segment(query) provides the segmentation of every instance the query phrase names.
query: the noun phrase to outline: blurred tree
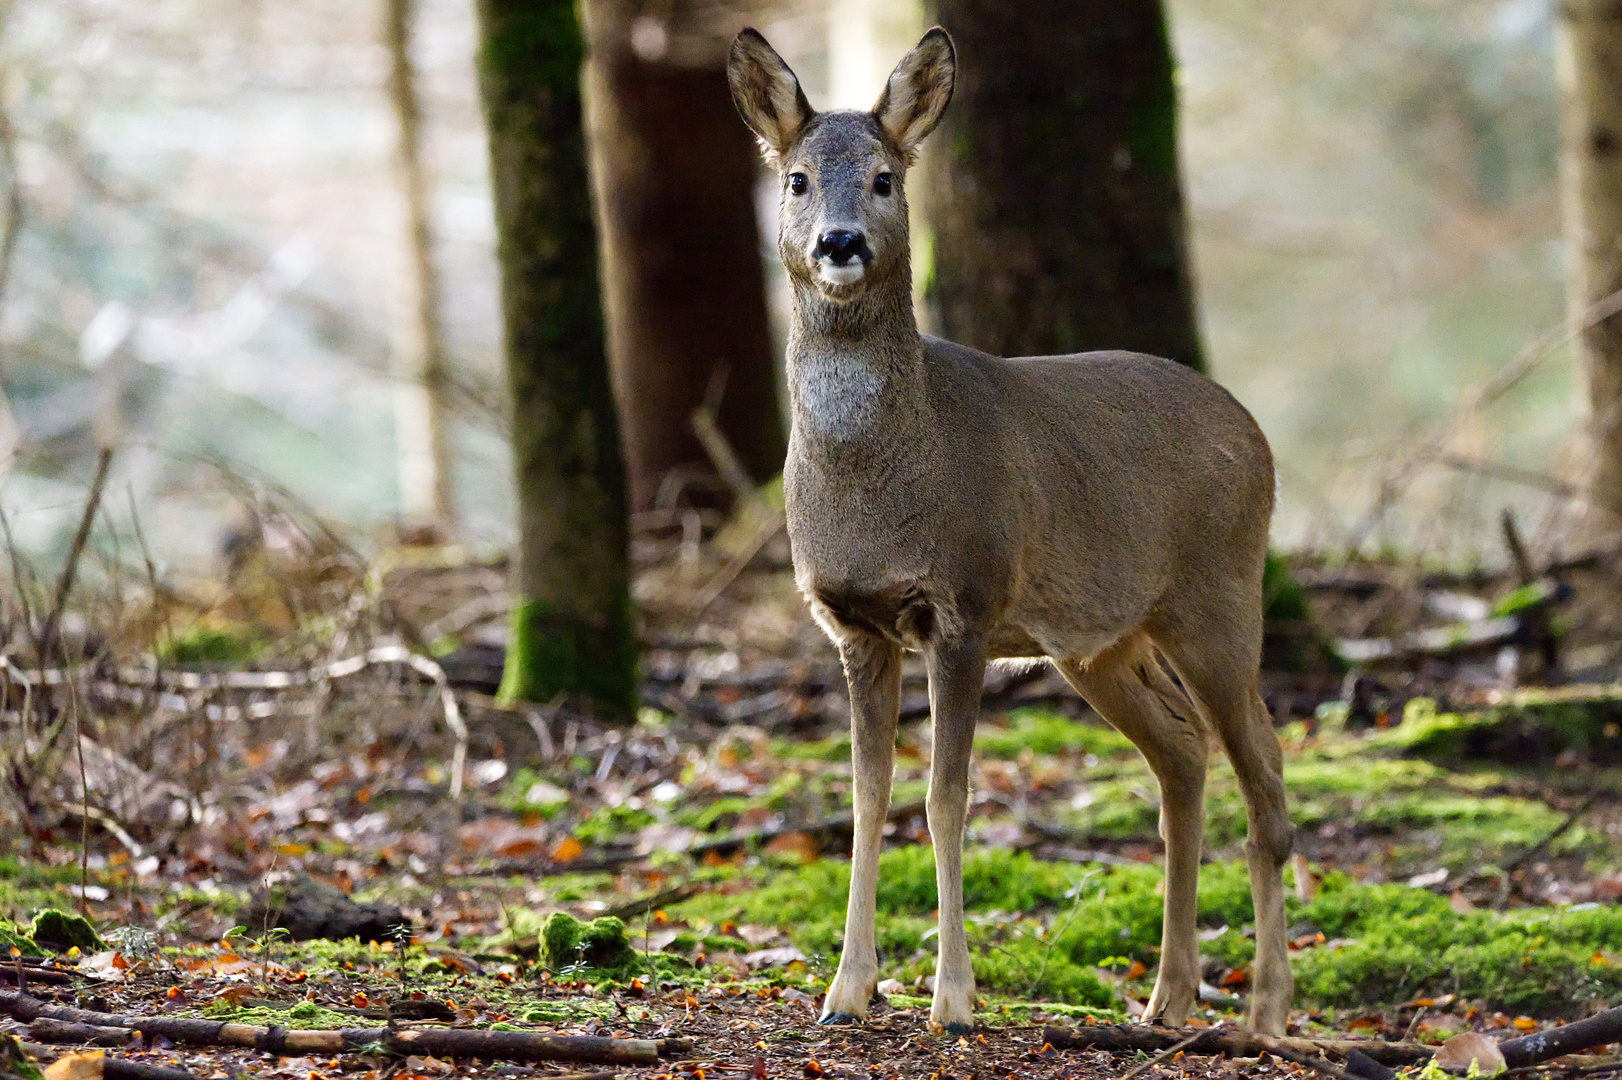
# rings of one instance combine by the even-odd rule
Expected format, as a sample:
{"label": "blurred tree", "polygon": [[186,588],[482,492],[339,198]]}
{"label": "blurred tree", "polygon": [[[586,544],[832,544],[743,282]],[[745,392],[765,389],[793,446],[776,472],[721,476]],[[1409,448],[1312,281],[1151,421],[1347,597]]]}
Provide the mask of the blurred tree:
{"label": "blurred tree", "polygon": [[588,0],[584,8],[591,45],[588,78],[593,173],[599,194],[606,311],[614,381],[622,419],[632,507],[652,507],[662,479],[674,469],[696,465],[711,471],[690,420],[717,375],[725,378],[717,424],[748,474],[758,483],[780,472],[786,448],[753,197],[759,154],[733,108],[725,73],[726,50],[737,27],[712,26],[716,5],[705,0],[677,0],[654,13],[636,0]]}
{"label": "blurred tree", "polygon": [[385,37],[391,58],[389,90],[399,128],[398,158],[408,217],[409,316],[401,328],[397,362],[402,383],[396,390],[396,433],[402,508],[407,525],[449,534],[456,524],[454,489],[454,458],[450,437],[448,358],[439,307],[440,292],[430,219],[430,196],[422,143],[422,113],[411,54],[415,0],[385,0]]}
{"label": "blurred tree", "polygon": [[998,0],[932,0],[929,13],[955,37],[962,60],[954,101],[932,142],[936,158],[926,167],[925,208],[933,229],[933,278],[925,292],[937,307],[942,336],[1000,355],[1052,354],[1095,349],[1129,349],[1165,356],[1203,371],[1178,167],[1174,67],[1161,0],[1045,0],[1017,5]]}
{"label": "blurred tree", "polygon": [[1570,262],[1569,308],[1582,366],[1587,377],[1592,451],[1593,540],[1609,544],[1622,537],[1622,428],[1622,312],[1594,318],[1589,312],[1622,290],[1622,19],[1613,0],[1571,0],[1558,6],[1560,32],[1557,71],[1561,91],[1563,200]]}
{"label": "blurred tree", "polygon": [[481,93],[488,125],[510,391],[519,529],[512,635],[500,695],[505,700],[547,700],[560,693],[585,696],[610,716],[632,715],[637,693],[636,639],[629,596],[624,472],[603,337],[596,244],[587,174],[580,86],[584,46],[573,0],[479,0]]}

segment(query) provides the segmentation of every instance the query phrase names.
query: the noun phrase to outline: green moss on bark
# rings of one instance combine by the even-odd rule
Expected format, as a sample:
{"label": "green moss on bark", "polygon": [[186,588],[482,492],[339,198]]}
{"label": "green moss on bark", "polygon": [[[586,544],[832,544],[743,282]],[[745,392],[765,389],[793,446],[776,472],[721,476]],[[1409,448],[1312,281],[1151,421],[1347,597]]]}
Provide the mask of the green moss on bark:
{"label": "green moss on bark", "polygon": [[560,613],[541,600],[518,605],[511,614],[511,636],[498,699],[506,704],[516,701],[549,701],[560,693],[585,695],[620,716],[634,714],[637,697],[637,660],[634,629],[628,604],[607,626],[594,627]]}

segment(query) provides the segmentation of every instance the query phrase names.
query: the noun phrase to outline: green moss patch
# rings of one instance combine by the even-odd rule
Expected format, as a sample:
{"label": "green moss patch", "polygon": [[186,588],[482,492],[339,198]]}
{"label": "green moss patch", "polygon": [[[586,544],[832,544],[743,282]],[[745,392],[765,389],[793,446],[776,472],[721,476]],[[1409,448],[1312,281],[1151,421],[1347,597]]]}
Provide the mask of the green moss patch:
{"label": "green moss patch", "polygon": [[540,929],[540,962],[554,970],[581,967],[614,970],[623,969],[638,958],[630,944],[623,920],[605,915],[584,924],[565,912],[556,912],[549,917]]}
{"label": "green moss patch", "polygon": [[1331,937],[1351,939],[1344,947],[1308,949],[1296,958],[1297,993],[1304,1001],[1359,1008],[1383,1007],[1414,997],[1451,993],[1485,1001],[1490,1008],[1550,1016],[1582,1014],[1598,1001],[1614,1004],[1622,990],[1622,970],[1603,952],[1622,940],[1622,911],[1612,907],[1538,908],[1499,913],[1487,911],[1453,912],[1445,898],[1399,884],[1365,887],[1335,875],[1302,914]]}
{"label": "green moss patch", "polygon": [[1032,708],[1015,710],[1008,714],[1006,726],[998,726],[993,722],[982,723],[977,729],[974,741],[975,753],[988,758],[1013,759],[1026,749],[1035,754],[1091,754],[1100,758],[1125,756],[1135,753],[1133,746],[1124,736],[1101,724],[1080,722],[1051,710]]}
{"label": "green moss patch", "polygon": [[83,952],[93,952],[105,948],[105,944],[87,919],[55,909],[47,909],[36,914],[29,935],[37,945],[60,952],[65,952],[76,947]]}
{"label": "green moss patch", "polygon": [[[1622,909],[1600,908],[1454,912],[1445,898],[1405,885],[1363,885],[1342,874],[1329,874],[1311,904],[1287,898],[1287,920],[1316,926],[1330,943],[1292,953],[1300,1006],[1381,1009],[1419,995],[1456,994],[1502,1010],[1550,1016],[1575,1014],[1622,995],[1622,969],[1605,958],[1622,938]],[[982,992],[1022,1001],[1049,1000],[1106,1011],[1121,1005],[1108,972],[1136,960],[1151,970],[1134,992],[1146,993],[1156,964],[1161,926],[1160,870],[1157,866],[1092,867],[1047,863],[1002,848],[967,851],[964,862],[967,929],[977,982]],[[695,920],[729,918],[781,926],[824,973],[830,975],[840,946],[849,876],[848,864],[826,860],[777,875],[757,889],[737,895],[700,897],[680,908]],[[935,893],[932,849],[908,846],[881,856],[878,937],[883,975],[907,982],[934,970]],[[1252,961],[1255,946],[1247,931],[1253,919],[1247,871],[1238,861],[1203,866],[1198,908],[1203,953],[1237,969]]]}

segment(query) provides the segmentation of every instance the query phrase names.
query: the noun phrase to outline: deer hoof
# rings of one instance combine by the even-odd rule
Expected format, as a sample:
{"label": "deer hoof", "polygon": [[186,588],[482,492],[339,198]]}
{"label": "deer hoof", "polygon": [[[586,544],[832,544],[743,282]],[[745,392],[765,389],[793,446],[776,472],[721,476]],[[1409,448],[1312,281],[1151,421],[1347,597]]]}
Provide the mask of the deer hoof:
{"label": "deer hoof", "polygon": [[854,1025],[860,1023],[860,1019],[851,1013],[842,1011],[835,1011],[823,1015],[817,1022],[821,1025]]}

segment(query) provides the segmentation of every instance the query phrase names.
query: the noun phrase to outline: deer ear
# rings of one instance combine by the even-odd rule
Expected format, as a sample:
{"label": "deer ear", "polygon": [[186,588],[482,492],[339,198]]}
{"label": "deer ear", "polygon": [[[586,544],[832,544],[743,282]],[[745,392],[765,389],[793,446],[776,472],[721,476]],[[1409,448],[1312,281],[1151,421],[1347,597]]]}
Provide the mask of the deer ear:
{"label": "deer ear", "polygon": [[915,158],[919,144],[935,128],[951,99],[955,82],[956,66],[955,48],[948,33],[938,26],[929,30],[915,47],[894,69],[873,111],[875,118],[900,149],[909,166]]}
{"label": "deer ear", "polygon": [[760,33],[747,27],[736,36],[731,48],[727,72],[733,100],[745,122],[758,138],[768,165],[776,168],[814,113],[793,72]]}

